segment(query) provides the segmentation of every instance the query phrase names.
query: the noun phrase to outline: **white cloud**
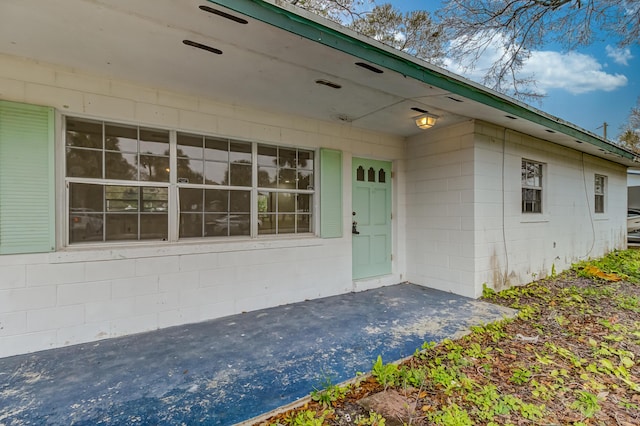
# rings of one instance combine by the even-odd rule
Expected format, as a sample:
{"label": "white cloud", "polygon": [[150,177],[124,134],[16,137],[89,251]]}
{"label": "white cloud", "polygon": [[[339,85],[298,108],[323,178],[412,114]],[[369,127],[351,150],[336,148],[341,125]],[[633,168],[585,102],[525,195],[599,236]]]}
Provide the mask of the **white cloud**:
{"label": "white cloud", "polygon": [[[598,91],[612,91],[627,85],[628,81],[627,76],[620,74],[612,74],[605,71],[603,65],[593,56],[575,52],[562,53],[554,51],[532,51],[529,58],[525,62],[520,73],[520,78],[530,77],[537,82],[535,90],[544,94],[550,89],[561,89],[573,94],[580,94]],[[485,73],[494,61],[498,60],[503,54],[503,49],[499,40],[490,44],[478,61],[474,70],[467,70],[458,64],[454,64],[451,60],[445,60],[445,67],[450,70],[473,80],[481,82]]]}
{"label": "white cloud", "polygon": [[633,58],[631,53],[630,48],[618,48],[607,45],[606,50],[607,56],[612,59],[616,63],[621,65],[628,66],[628,61]]}
{"label": "white cloud", "polygon": [[579,94],[597,91],[612,91],[625,86],[628,82],[627,77],[621,74],[610,74],[603,70],[603,66],[592,56],[574,52],[562,53],[551,51],[534,51],[523,67],[524,73],[534,75],[540,89],[544,90],[553,89],[562,89],[574,94]]}

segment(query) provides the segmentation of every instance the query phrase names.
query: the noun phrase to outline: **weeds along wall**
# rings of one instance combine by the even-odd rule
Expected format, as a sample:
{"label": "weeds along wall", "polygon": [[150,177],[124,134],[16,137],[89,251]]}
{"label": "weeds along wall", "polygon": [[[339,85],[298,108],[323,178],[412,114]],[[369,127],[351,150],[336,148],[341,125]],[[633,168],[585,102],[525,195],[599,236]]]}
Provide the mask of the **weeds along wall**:
{"label": "weeds along wall", "polygon": [[[609,251],[626,248],[626,167],[564,147],[485,123],[477,122],[476,129],[474,157],[476,166],[475,181],[475,216],[474,233],[476,266],[475,293],[480,296],[483,282],[496,289],[512,285],[521,285],[566,269],[577,261],[601,256]],[[522,188],[521,171],[523,159],[542,163],[542,213],[522,213]],[[604,212],[596,213],[594,185],[596,175],[605,176]]]}
{"label": "weeds along wall", "polygon": [[[0,99],[55,108],[56,116],[56,251],[47,253],[0,255],[0,356],[7,356],[200,321],[262,308],[353,291],[351,257],[351,157],[355,155],[395,161],[404,157],[404,139],[359,130],[344,124],[319,121],[219,103],[214,100],[82,73],[74,70],[0,54]],[[64,149],[61,127],[64,115],[180,130],[309,149],[330,148],[342,151],[343,173],[342,199],[343,227],[342,237],[325,239],[312,235],[293,237],[166,243],[121,244],[83,247],[64,246],[66,200],[64,195],[62,161]],[[403,271],[395,267],[392,275],[374,282],[370,287],[400,282]]]}

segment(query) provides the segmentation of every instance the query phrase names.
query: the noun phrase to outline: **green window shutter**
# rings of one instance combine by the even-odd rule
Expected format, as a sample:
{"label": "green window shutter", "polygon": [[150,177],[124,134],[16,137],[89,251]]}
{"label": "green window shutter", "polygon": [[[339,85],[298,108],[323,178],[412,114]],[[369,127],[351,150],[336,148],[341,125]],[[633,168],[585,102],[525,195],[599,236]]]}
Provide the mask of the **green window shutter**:
{"label": "green window shutter", "polygon": [[0,101],[0,254],[45,252],[54,250],[54,157],[53,108],[4,101]]}
{"label": "green window shutter", "polygon": [[342,237],[343,222],[342,221],[343,210],[342,203],[342,152],[337,150],[325,149],[321,149],[320,154],[320,182],[321,186],[320,191],[320,234],[322,238],[333,238]]}

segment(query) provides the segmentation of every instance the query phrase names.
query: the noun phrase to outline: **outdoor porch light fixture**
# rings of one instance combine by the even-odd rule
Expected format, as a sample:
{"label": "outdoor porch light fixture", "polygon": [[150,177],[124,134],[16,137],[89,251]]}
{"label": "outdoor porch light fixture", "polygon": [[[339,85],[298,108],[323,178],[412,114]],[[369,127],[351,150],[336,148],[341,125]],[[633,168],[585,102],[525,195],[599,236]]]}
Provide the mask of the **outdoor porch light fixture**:
{"label": "outdoor porch light fixture", "polygon": [[417,126],[421,129],[425,130],[430,128],[434,126],[438,118],[438,116],[432,114],[426,113],[415,117],[415,122]]}

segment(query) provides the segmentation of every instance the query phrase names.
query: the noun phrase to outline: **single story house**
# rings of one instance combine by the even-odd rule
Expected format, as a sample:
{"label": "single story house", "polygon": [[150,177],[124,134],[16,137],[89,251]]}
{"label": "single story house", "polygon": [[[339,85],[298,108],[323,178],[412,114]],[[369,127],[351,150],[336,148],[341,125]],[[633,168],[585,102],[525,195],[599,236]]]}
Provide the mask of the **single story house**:
{"label": "single story house", "polygon": [[278,0],[3,0],[0,4],[0,357],[207,320],[257,309],[408,281],[465,296],[480,297],[484,285],[497,289],[526,283],[566,268],[576,261],[626,247],[627,170],[639,157],[583,129]]}

